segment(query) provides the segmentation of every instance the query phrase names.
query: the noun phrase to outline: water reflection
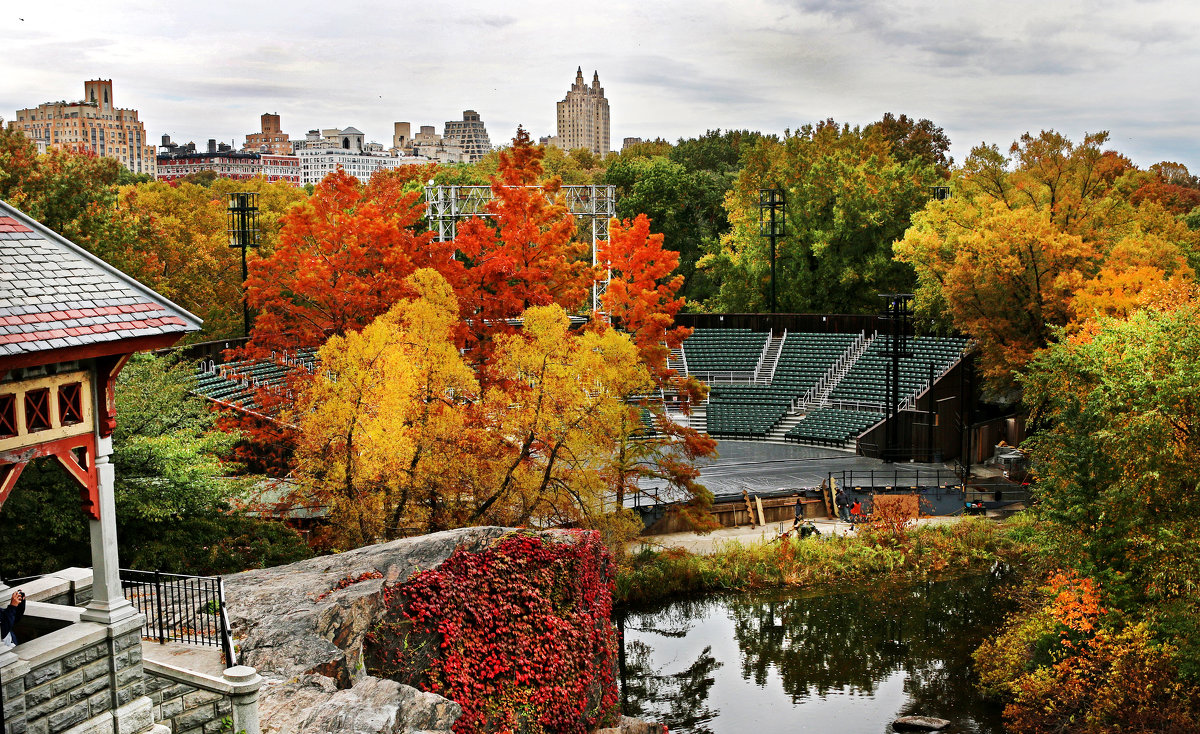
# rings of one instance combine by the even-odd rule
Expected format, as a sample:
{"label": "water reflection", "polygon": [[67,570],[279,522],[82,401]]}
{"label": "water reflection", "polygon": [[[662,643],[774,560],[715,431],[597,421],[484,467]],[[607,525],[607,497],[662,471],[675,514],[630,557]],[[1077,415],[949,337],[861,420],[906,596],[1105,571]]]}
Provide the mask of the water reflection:
{"label": "water reflection", "polygon": [[843,593],[773,594],[676,602],[660,608],[630,613],[623,619],[623,703],[627,712],[663,721],[674,732],[702,734],[749,731],[760,734],[814,730],[881,732],[895,716],[912,713],[935,715],[955,721],[954,732],[1000,733],[997,708],[977,698],[971,679],[970,651],[1003,620],[1005,606],[997,602],[990,576],[902,587],[866,589]]}

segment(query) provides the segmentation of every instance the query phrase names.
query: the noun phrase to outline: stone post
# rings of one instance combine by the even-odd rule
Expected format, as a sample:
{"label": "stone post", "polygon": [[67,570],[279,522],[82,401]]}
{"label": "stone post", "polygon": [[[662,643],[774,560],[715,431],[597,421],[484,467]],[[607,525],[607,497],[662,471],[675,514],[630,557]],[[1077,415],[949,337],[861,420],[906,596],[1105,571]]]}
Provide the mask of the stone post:
{"label": "stone post", "polygon": [[111,437],[97,437],[96,468],[98,487],[99,509],[100,520],[89,520],[93,574],[93,598],[81,616],[81,620],[110,625],[135,615],[136,611],[130,602],[124,599],[120,581],[115,516],[114,479],[115,473],[110,458],[112,451]]}
{"label": "stone post", "polygon": [[261,734],[258,707],[258,694],[262,681],[255,668],[248,666],[240,665],[224,670],[223,677],[232,687],[231,694],[234,734],[239,734],[243,731],[247,734]]}

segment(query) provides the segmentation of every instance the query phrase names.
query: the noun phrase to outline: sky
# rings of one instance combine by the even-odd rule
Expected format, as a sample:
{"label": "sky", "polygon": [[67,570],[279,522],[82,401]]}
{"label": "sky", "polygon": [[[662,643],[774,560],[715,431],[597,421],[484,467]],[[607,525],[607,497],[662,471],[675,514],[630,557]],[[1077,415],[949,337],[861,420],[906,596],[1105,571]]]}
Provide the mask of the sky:
{"label": "sky", "polygon": [[151,139],[244,141],[264,112],[280,113],[284,130],[296,138],[313,128],[357,126],[369,139],[389,144],[394,120],[438,127],[470,108],[479,112],[494,144],[506,143],[521,123],[535,137],[555,134],[555,110],[581,66],[589,83],[596,70],[610,103],[613,148],[626,137],[679,139],[719,128],[781,133],[824,119],[865,125],[888,112],[929,119],[946,130],[957,162],[982,142],[1006,147],[1023,133],[1053,128],[1078,141],[1087,132],[1109,130],[1112,146],[1142,166],[1168,159],[1200,170],[1200,1],[1150,0],[1136,2],[909,0],[765,0],[662,2],[484,2],[480,0],[316,3],[208,0],[58,0],[0,4],[0,118],[46,101],[81,99],[84,79],[112,78],[116,106],[137,108]]}

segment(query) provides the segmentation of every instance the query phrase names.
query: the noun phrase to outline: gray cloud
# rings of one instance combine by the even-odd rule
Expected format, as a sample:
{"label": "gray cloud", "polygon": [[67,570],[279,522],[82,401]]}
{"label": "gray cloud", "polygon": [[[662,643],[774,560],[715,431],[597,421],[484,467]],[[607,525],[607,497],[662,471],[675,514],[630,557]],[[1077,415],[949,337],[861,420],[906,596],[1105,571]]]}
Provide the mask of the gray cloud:
{"label": "gray cloud", "polygon": [[331,13],[326,2],[177,3],[167,15],[154,0],[62,0],[52,5],[25,5],[20,29],[0,19],[8,46],[0,64],[0,116],[47,100],[79,97],[84,78],[113,77],[118,105],[138,107],[152,137],[167,131],[182,139],[238,139],[256,128],[261,111],[277,111],[293,136],[315,127],[355,124],[376,140],[385,140],[394,120],[440,126],[469,108],[479,110],[495,143],[508,140],[520,120],[534,136],[554,133],[554,103],[563,97],[578,65],[598,72],[611,102],[613,140],[628,136],[679,138],[714,128],[754,128],[778,133],[825,117],[862,125],[889,111],[931,118],[948,131],[958,159],[981,140],[1005,145],[1025,131],[1053,127],[1075,138],[1090,130],[1112,129],[1113,145],[1145,164],[1168,157],[1200,170],[1200,110],[1192,81],[1200,76],[1200,7],[1186,0],[1127,2],[1008,0],[1003,3],[931,3],[920,0],[674,0],[658,3],[611,0],[602,6],[576,6],[569,14],[551,0],[530,0],[517,11],[479,0],[463,0],[453,5],[350,1]]}

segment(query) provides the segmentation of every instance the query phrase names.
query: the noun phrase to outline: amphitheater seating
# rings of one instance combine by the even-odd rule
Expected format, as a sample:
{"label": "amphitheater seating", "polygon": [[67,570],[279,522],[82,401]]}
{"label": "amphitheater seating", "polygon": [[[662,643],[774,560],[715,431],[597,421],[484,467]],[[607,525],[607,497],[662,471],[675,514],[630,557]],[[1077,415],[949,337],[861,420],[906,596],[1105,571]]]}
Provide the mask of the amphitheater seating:
{"label": "amphitheater seating", "polygon": [[[899,395],[902,400],[916,394],[927,384],[931,365],[935,378],[960,357],[965,347],[965,339],[948,337],[916,337],[907,340],[909,356],[902,358],[900,364],[900,384]],[[886,336],[880,336],[874,340],[867,350],[833,391],[830,397],[836,401],[859,402],[883,406],[887,400],[887,384],[891,361],[887,353],[890,347],[890,339]]]}
{"label": "amphitheater seating", "polygon": [[794,397],[798,397],[811,388],[828,370],[858,336],[854,334],[832,334],[789,332],[782,348],[779,361],[771,385],[788,390]]}
{"label": "amphitheater seating", "polygon": [[771,385],[732,385],[712,388],[707,409],[707,430],[711,436],[763,438],[786,413],[792,401],[792,395]]}
{"label": "amphitheater seating", "polygon": [[795,426],[785,434],[785,440],[823,445],[842,446],[882,419],[884,414],[880,413],[824,408],[813,410]]}
{"label": "amphitheater seating", "polygon": [[[258,387],[283,386],[286,382],[288,374],[299,366],[268,360],[251,361],[247,360],[214,365],[211,372],[207,363],[198,366],[193,392],[211,400],[252,410],[257,409],[256,392]],[[315,350],[304,350],[299,355],[302,363],[311,369],[314,363]]]}
{"label": "amphitheater seating", "polygon": [[769,334],[745,329],[717,329],[696,329],[682,347],[691,373],[703,377],[708,374],[726,372],[752,372],[756,369],[768,339]]}
{"label": "amphitheater seating", "polygon": [[650,437],[658,435],[658,430],[655,424],[652,412],[646,408],[641,408],[640,412],[641,428],[637,431],[637,435],[646,437]]}
{"label": "amphitheater seating", "polygon": [[[788,332],[770,384],[713,384],[706,414],[708,432],[716,437],[765,438],[786,415],[791,405],[811,389],[858,338],[857,334]],[[789,440],[841,446],[878,421],[885,403],[889,365],[887,336],[877,337],[829,396],[837,402],[862,404],[862,410],[816,409],[784,437]],[[742,329],[697,329],[683,345],[690,373],[703,379],[728,375],[737,380],[750,380],[766,345],[769,334]],[[927,384],[931,366],[938,377],[964,352],[964,338],[916,337],[907,341],[911,355],[901,360],[901,399],[915,395]]]}
{"label": "amphitheater seating", "polygon": [[808,391],[857,337],[852,334],[796,333],[787,333],[771,383],[767,385],[719,385],[712,388],[707,414],[707,428],[710,435],[729,437],[765,437],[786,414],[793,401]]}

